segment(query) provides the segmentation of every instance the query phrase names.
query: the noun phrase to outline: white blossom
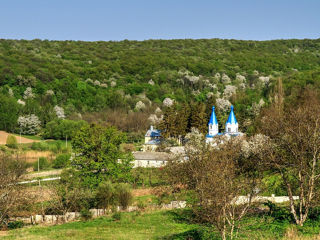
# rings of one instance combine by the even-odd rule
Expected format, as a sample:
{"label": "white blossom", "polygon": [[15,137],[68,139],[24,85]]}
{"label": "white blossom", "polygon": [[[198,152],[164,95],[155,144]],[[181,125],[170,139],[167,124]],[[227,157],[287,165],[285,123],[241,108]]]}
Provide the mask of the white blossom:
{"label": "white blossom", "polygon": [[219,99],[216,99],[216,104],[218,109],[223,111],[226,112],[229,108],[231,105],[230,101],[226,99],[221,98],[217,98]]}
{"label": "white blossom", "polygon": [[215,80],[219,81],[221,77],[220,73],[216,73],[214,76]]}
{"label": "white blossom", "polygon": [[118,84],[114,81],[112,81],[110,84],[111,87],[114,87]]}
{"label": "white blossom", "polygon": [[212,92],[208,92],[206,95],[207,99],[212,98],[214,95],[214,93]]}
{"label": "white blossom", "polygon": [[259,114],[262,107],[264,106],[265,102],[262,98],[261,98],[259,102],[257,103],[253,103],[252,108],[254,114],[257,115]]}
{"label": "white blossom", "polygon": [[247,157],[251,155],[256,155],[263,152],[261,151],[267,144],[268,146],[268,137],[264,135],[260,134],[258,134],[249,138],[248,140],[244,140],[242,143],[241,150],[243,154]]}
{"label": "white blossom", "polygon": [[96,80],[92,83],[96,86],[100,86],[101,82],[100,84],[100,81]]}
{"label": "white blossom", "polygon": [[89,59],[88,64],[92,64],[92,61],[90,60]]}
{"label": "white blossom", "polygon": [[244,83],[240,83],[239,85],[239,89],[245,90],[244,89],[246,88],[246,84]]}
{"label": "white blossom", "polygon": [[270,79],[270,77],[266,76],[268,77],[261,76],[260,75],[259,80],[262,84],[267,85],[269,83]]}
{"label": "white blossom", "polygon": [[236,75],[236,79],[239,83],[243,83],[247,81],[246,80],[245,76],[242,75],[238,73]]}
{"label": "white blossom", "polygon": [[158,114],[162,113],[162,111],[158,106],[155,111],[156,114]]}
{"label": "white blossom", "polygon": [[140,110],[145,108],[146,107],[144,103],[142,101],[138,101],[135,106],[135,109]]}
{"label": "white blossom", "polygon": [[26,103],[24,103],[26,102],[20,99],[19,100],[18,98],[17,103],[23,105],[24,107]]}
{"label": "white blossom", "polygon": [[24,94],[23,98],[26,99],[34,98],[35,95],[33,94],[32,89],[31,87],[27,87],[25,91],[24,90]]}
{"label": "white blossom", "polygon": [[153,80],[151,78],[148,82],[148,84],[153,85],[155,84]]}
{"label": "white blossom", "polygon": [[167,99],[166,97],[163,101],[163,105],[167,107],[169,107],[173,105],[174,101],[175,100],[171,100],[173,99],[167,97]]}
{"label": "white blossom", "polygon": [[9,96],[12,96],[10,97],[14,96],[14,95],[13,91],[10,87],[8,91]]}
{"label": "white blossom", "polygon": [[196,84],[199,80],[200,78],[197,76],[192,76],[188,75],[184,77],[186,78],[186,79],[193,84]]}
{"label": "white blossom", "polygon": [[52,90],[47,90],[46,92],[46,96],[47,95],[51,96],[54,95],[54,91]]}
{"label": "white blossom", "polygon": [[228,85],[225,87],[224,93],[223,94],[224,98],[229,99],[232,95],[236,93],[237,88],[236,86]]}
{"label": "white blossom", "polygon": [[100,86],[104,88],[107,88],[109,86],[105,83],[102,83]]}
{"label": "white blossom", "polygon": [[149,120],[151,124],[158,124],[162,119],[162,115],[161,117],[157,117],[157,115],[155,114],[151,114],[148,119]]}
{"label": "white blossom", "polygon": [[230,84],[231,82],[231,80],[229,76],[224,73],[223,74],[221,78],[222,83],[225,84]]}
{"label": "white blossom", "polygon": [[63,108],[58,106],[57,104],[54,108],[54,110],[56,114],[59,119],[64,119],[65,117],[64,109]]}
{"label": "white blossom", "polygon": [[39,119],[36,115],[32,114],[31,115],[21,116],[19,116],[18,120],[18,124],[19,128],[23,134],[28,134],[32,135],[37,134],[40,130],[41,123]]}

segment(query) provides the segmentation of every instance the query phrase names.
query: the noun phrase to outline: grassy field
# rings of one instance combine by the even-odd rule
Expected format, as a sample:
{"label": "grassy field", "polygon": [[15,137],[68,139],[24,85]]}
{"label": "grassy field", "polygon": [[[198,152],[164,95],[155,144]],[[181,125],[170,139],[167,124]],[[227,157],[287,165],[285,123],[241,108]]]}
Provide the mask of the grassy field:
{"label": "grassy field", "polygon": [[[74,222],[61,225],[45,227],[40,226],[26,227],[22,229],[12,230],[2,239],[38,239],[45,240],[53,239],[57,240],[62,239],[84,239],[88,240],[93,239],[160,239],[164,240],[175,239],[219,239],[218,233],[212,232],[210,227],[202,226],[190,223],[188,219],[188,211],[184,210],[176,210],[174,211],[157,211],[146,213],[122,213],[120,220],[114,220],[112,216],[104,217],[85,222]],[[285,222],[278,222],[271,218],[253,218],[251,217],[246,219],[239,235],[239,239],[304,239],[320,239],[316,237],[319,232],[319,223],[307,224],[302,228],[297,228],[292,224]]]}

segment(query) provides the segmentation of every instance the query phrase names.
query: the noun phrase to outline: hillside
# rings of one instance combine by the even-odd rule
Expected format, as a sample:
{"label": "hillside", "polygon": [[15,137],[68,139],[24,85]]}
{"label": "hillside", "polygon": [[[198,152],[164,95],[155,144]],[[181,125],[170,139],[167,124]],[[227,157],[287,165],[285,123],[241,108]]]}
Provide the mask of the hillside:
{"label": "hillside", "polygon": [[[107,122],[123,130],[136,132],[146,128],[149,115],[158,107],[163,108],[163,100],[168,97],[179,103],[193,101],[218,105],[218,111],[224,112],[226,107],[233,103],[243,121],[252,119],[262,106],[269,103],[275,79],[282,76],[286,95],[294,95],[296,86],[301,87],[312,84],[318,89],[320,77],[320,39],[259,41],[221,40],[222,39],[125,41],[117,42],[104,42],[20,40],[1,40],[0,41],[0,72],[1,100],[10,107],[2,107],[1,112],[11,111],[18,116],[34,114],[39,117],[42,127],[63,113],[68,118]],[[14,131],[17,127],[15,123],[17,119],[13,117],[10,124],[1,124],[0,129]],[[126,121],[141,120],[137,123],[118,123],[119,116]]]}

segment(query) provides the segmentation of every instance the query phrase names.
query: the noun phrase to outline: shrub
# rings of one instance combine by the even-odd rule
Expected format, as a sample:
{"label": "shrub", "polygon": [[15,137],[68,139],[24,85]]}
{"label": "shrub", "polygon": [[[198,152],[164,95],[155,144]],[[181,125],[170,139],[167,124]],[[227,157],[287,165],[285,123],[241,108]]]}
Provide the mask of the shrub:
{"label": "shrub", "polygon": [[116,194],[119,205],[123,208],[121,209],[127,209],[127,207],[131,204],[133,197],[129,185],[124,183],[121,183],[116,186]]}
{"label": "shrub", "polygon": [[33,167],[34,171],[37,171],[38,169],[38,162],[39,161],[39,166],[39,170],[43,170],[48,168],[50,165],[46,158],[44,157],[40,157],[39,160],[34,162]]}
{"label": "shrub", "polygon": [[139,201],[137,205],[138,209],[140,210],[144,210],[146,208],[146,204],[142,201]]}
{"label": "shrub", "polygon": [[24,226],[24,223],[21,221],[12,221],[14,222],[9,222],[7,226],[9,230],[10,229],[14,229],[21,228]]}
{"label": "shrub", "polygon": [[112,215],[112,219],[115,221],[120,221],[122,216],[120,212],[117,212]]}
{"label": "shrub", "polygon": [[45,142],[33,142],[31,146],[31,149],[37,151],[45,151],[49,149],[48,143],[47,145]]}
{"label": "shrub", "polygon": [[69,154],[61,154],[56,157],[56,158],[53,162],[53,163],[52,167],[57,169],[66,167],[67,166],[68,166],[71,155]]}
{"label": "shrub", "polygon": [[90,209],[84,208],[80,210],[80,214],[82,219],[86,221],[92,218],[92,213],[88,210]]}
{"label": "shrub", "polygon": [[11,147],[9,148],[14,148],[14,149],[18,148],[18,145],[16,137],[12,135],[9,135],[6,140],[6,146]]}
{"label": "shrub", "polygon": [[114,205],[116,196],[115,195],[115,189],[111,182],[103,182],[99,184],[96,195],[96,198],[98,206],[103,208],[106,209],[109,207]]}

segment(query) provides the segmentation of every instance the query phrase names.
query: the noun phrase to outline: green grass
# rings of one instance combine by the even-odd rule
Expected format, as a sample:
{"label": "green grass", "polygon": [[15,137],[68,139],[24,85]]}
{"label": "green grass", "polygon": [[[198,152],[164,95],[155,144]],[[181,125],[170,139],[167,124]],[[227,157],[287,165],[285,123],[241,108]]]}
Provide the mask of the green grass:
{"label": "green grass", "polygon": [[[21,137],[33,140],[41,140],[43,139],[39,136],[35,135],[21,135]],[[18,143],[19,141],[19,139],[20,135],[18,134],[14,134],[12,135],[16,136]]]}
{"label": "green grass", "polygon": [[[42,240],[53,239],[57,240],[64,239],[124,239],[156,239],[160,240],[197,239],[220,239],[218,231],[213,232],[211,227],[192,223],[192,214],[190,210],[182,210],[162,211],[158,210],[150,213],[141,213],[137,212],[129,213],[121,213],[121,218],[117,221],[113,220],[112,216],[103,217],[93,220],[85,222],[74,222],[60,225],[45,227],[39,226],[27,227],[20,229],[10,231],[8,236],[3,238],[8,240],[17,239],[22,239],[26,240],[33,239],[44,239]],[[296,229],[296,234],[294,239],[309,239],[320,233],[320,225],[318,221],[310,221],[306,223],[304,227],[299,227],[287,221],[280,222],[269,216],[252,216],[248,217],[243,220],[239,234],[237,239],[287,239],[285,235],[288,229],[292,228]]]}
{"label": "green grass", "polygon": [[88,240],[93,239],[160,239],[163,237],[185,232],[196,227],[187,223],[181,223],[174,221],[174,215],[173,215],[166,211],[158,211],[139,215],[135,213],[122,213],[121,221],[115,221],[110,217],[104,217],[85,222],[76,222],[60,225],[48,227],[42,227],[38,226],[10,231],[9,236],[3,239],[53,239],[57,240],[62,239],[84,239]]}

